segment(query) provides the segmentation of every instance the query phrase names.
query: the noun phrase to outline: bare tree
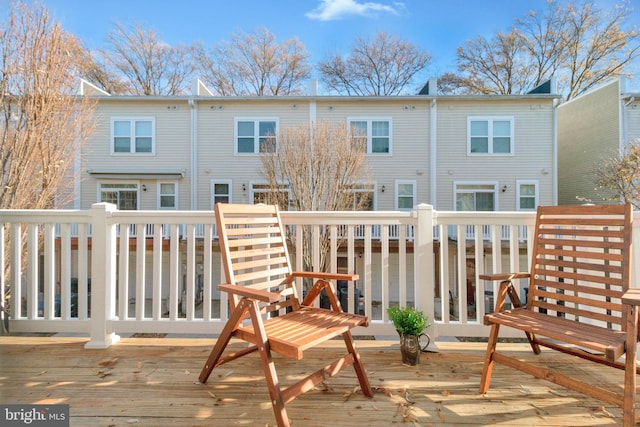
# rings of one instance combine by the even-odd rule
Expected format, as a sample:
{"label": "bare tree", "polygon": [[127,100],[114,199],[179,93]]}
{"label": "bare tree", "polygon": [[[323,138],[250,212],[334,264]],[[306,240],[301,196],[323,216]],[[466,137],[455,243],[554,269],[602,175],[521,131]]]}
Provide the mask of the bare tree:
{"label": "bare tree", "polygon": [[189,92],[190,84],[196,68],[193,59],[194,47],[181,45],[175,47],[169,45],[162,41],[157,33],[151,30],[144,29],[139,26],[129,28],[117,23],[116,28],[107,35],[109,46],[106,50],[101,51],[105,65],[104,70],[108,73],[115,69],[121,75],[121,79],[111,76],[110,81],[126,80],[128,87],[128,93],[136,95],[148,95],[168,96],[185,94]]}
{"label": "bare tree", "polygon": [[573,98],[610,78],[622,74],[625,66],[629,65],[640,56],[640,33],[634,29],[624,30],[624,22],[631,12],[630,8],[621,5],[606,13],[595,8],[591,2],[587,2],[578,7],[573,4],[566,4],[566,11],[568,22],[568,39],[565,45],[567,56],[566,74],[561,76],[566,86],[568,100]]}
{"label": "bare tree", "polygon": [[7,18],[0,26],[0,163],[1,169],[0,208],[51,208],[65,205],[64,194],[72,194],[68,188],[73,182],[69,175],[80,146],[94,129],[93,116],[93,103],[86,99],[75,96],[79,86],[77,56],[81,49],[76,39],[62,30],[59,24],[51,21],[47,10],[43,5],[31,4],[11,3]]}
{"label": "bare tree", "polygon": [[605,80],[619,75],[640,56],[640,33],[634,28],[625,25],[631,11],[626,1],[606,12],[595,7],[592,1],[560,3],[549,1],[547,10],[543,13],[532,12],[517,20],[513,28],[506,34],[498,32],[490,41],[481,36],[458,48],[458,69],[465,77],[466,86],[474,93],[500,94],[524,93],[552,77],[557,77],[559,91],[569,99],[576,97]]}
{"label": "bare tree", "polygon": [[[358,186],[365,186],[370,183],[369,171],[365,161],[365,152],[362,146],[358,145],[345,125],[328,122],[319,122],[310,129],[307,124],[284,129],[277,138],[277,149],[262,156],[263,173],[269,184],[272,199],[278,200],[282,206],[289,203],[292,209],[299,211],[336,211],[362,209],[370,203],[368,195],[352,191]],[[303,257],[306,269],[312,268],[311,231],[310,227],[303,227]],[[316,266],[322,271],[328,267],[326,260],[329,249],[330,237],[329,230],[324,229],[321,236],[320,265]]]}
{"label": "bare tree", "polygon": [[471,92],[469,88],[469,85],[465,78],[458,74],[453,73],[449,72],[446,72],[437,77],[437,89],[438,95],[459,95],[470,94]]}
{"label": "bare tree", "polygon": [[531,87],[532,79],[530,67],[523,58],[523,41],[519,34],[514,29],[507,34],[498,32],[490,41],[482,37],[467,41],[463,47],[459,47],[457,51],[458,70],[465,76],[462,80],[467,88],[473,93],[490,94],[507,94],[520,93]]}
{"label": "bare tree", "polygon": [[309,55],[302,43],[295,37],[278,44],[274,34],[263,27],[249,34],[240,32],[234,33],[230,41],[219,43],[209,52],[201,45],[197,50],[197,60],[203,81],[218,94],[224,96],[298,95],[304,93],[304,85],[310,74]]}
{"label": "bare tree", "polygon": [[373,39],[361,38],[357,39],[353,48],[347,57],[343,59],[340,55],[334,55],[319,63],[320,79],[329,90],[345,95],[357,95],[362,96],[371,95],[386,96],[402,94],[408,90],[414,90],[414,79],[431,63],[431,56],[423,49],[408,41],[380,32]]}
{"label": "bare tree", "polygon": [[595,175],[597,187],[601,194],[603,200],[629,203],[633,204],[636,210],[640,210],[640,139],[635,139],[617,156],[612,158],[596,169]]}
{"label": "bare tree", "polygon": [[78,53],[78,61],[82,78],[102,89],[112,95],[120,95],[132,93],[131,86],[118,71],[114,69],[107,64],[103,55],[98,52],[92,53],[86,47]]}

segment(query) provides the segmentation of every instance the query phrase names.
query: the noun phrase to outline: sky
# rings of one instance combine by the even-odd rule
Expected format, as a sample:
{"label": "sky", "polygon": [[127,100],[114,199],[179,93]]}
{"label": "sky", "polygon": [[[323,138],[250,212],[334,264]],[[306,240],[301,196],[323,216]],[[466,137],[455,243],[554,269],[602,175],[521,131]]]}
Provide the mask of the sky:
{"label": "sky", "polygon": [[[532,10],[543,11],[548,0],[263,0],[100,0],[93,2],[82,0],[41,0],[55,20],[61,23],[63,28],[81,38],[90,49],[104,46],[107,33],[113,29],[116,22],[126,25],[137,25],[156,31],[164,41],[171,45],[188,44],[199,41],[209,46],[228,39],[233,32],[252,32],[260,27],[265,27],[277,36],[278,43],[296,36],[310,53],[313,64],[335,53],[346,54],[358,37],[371,37],[381,31],[411,42],[425,49],[432,57],[432,64],[426,72],[432,77],[448,71],[455,71],[456,49],[468,40],[481,36],[489,38],[499,31],[507,31],[516,18],[523,16]],[[611,9],[617,0],[594,0],[600,8]],[[640,27],[640,10],[634,10],[631,20]],[[636,9],[640,9],[640,0],[631,0]]]}

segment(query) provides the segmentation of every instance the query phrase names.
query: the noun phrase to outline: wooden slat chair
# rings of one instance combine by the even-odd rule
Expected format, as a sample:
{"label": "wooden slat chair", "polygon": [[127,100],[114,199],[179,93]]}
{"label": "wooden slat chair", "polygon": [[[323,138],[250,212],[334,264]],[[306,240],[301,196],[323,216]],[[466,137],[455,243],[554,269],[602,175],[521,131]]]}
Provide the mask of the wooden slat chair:
{"label": "wooden slat chair", "polygon": [[[632,207],[628,205],[601,205],[597,206],[551,206],[538,208],[530,273],[480,275],[480,279],[501,281],[494,312],[484,316],[484,323],[491,326],[479,393],[488,392],[494,361],[503,364],[592,397],[622,407],[624,424],[630,426],[635,424],[636,373],[636,344],[638,340],[638,306],[640,302],[640,290],[630,289],[630,276],[632,227]],[[524,331],[534,352],[539,355],[542,346],[598,363],[625,370],[624,392],[614,392],[598,384],[588,384],[543,367],[530,364],[496,351],[496,346],[500,325]],[[512,280],[529,278],[529,290],[526,308],[522,306]],[[507,295],[515,308],[504,310]]]}
{"label": "wooden slat chair", "polygon": [[[200,382],[205,383],[214,368],[255,351],[259,352],[276,420],[279,426],[289,426],[285,405],[326,379],[336,374],[346,367],[353,365],[363,394],[372,398],[373,392],[353,340],[350,330],[358,326],[368,326],[368,317],[343,312],[330,283],[333,280],[358,280],[357,274],[344,274],[293,272],[290,266],[285,232],[277,206],[267,205],[223,204],[217,203],[215,207],[220,246],[227,283],[219,285],[219,289],[229,293],[231,314],[199,376]],[[304,351],[341,334],[349,352],[343,357],[285,389],[281,388],[272,357],[272,351],[297,360],[302,359]],[[300,303],[294,283],[295,277],[317,279],[304,299]],[[249,347],[222,357],[224,350],[232,337],[249,342]],[[331,304],[332,310],[314,307],[312,302],[325,290]]]}

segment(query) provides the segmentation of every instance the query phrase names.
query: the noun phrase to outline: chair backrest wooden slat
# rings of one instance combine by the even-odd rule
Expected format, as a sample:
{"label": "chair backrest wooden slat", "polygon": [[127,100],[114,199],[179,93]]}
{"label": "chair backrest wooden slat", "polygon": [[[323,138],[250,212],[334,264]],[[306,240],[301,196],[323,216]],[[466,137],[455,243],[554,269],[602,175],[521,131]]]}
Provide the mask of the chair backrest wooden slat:
{"label": "chair backrest wooden slat", "polygon": [[[262,312],[296,305],[298,297],[291,276],[291,270],[286,238],[286,231],[281,225],[280,215],[276,206],[268,205],[236,205],[218,203],[215,207],[219,238],[225,244],[221,245],[222,256],[227,260],[223,263],[225,267],[226,282],[234,285],[245,286],[259,290],[267,290],[280,293],[282,298],[278,303],[262,307]],[[232,301],[234,308],[237,301]]]}
{"label": "chair backrest wooden slat", "polygon": [[628,288],[630,273],[631,219],[632,211],[629,205],[599,205],[586,207],[545,206],[538,209],[534,238],[528,308],[538,311],[551,311],[562,317],[614,324],[624,329],[624,313],[622,309],[621,296]]}

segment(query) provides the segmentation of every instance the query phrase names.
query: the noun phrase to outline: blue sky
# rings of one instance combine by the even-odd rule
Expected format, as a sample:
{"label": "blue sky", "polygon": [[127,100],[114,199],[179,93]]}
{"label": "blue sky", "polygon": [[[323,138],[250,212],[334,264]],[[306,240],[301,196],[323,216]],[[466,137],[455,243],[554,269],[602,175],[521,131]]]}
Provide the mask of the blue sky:
{"label": "blue sky", "polygon": [[[480,36],[490,37],[497,31],[506,31],[516,18],[522,16],[531,10],[544,10],[547,0],[262,0],[126,0],[105,0],[94,2],[83,0],[42,0],[56,20],[62,23],[64,29],[77,35],[91,48],[97,48],[105,43],[107,33],[114,28],[114,23],[139,24],[145,28],[154,30],[169,44],[190,44],[198,39],[208,46],[228,38],[235,31],[251,32],[261,26],[268,28],[280,41],[297,36],[311,54],[313,64],[329,54],[348,52],[357,37],[373,35],[380,31],[408,40],[424,48],[432,57],[432,65],[427,72],[431,77],[446,71],[455,71],[455,49],[467,40]],[[603,8],[611,8],[616,0],[596,0],[596,4]],[[640,24],[640,11],[636,10],[633,15],[636,25]]]}

